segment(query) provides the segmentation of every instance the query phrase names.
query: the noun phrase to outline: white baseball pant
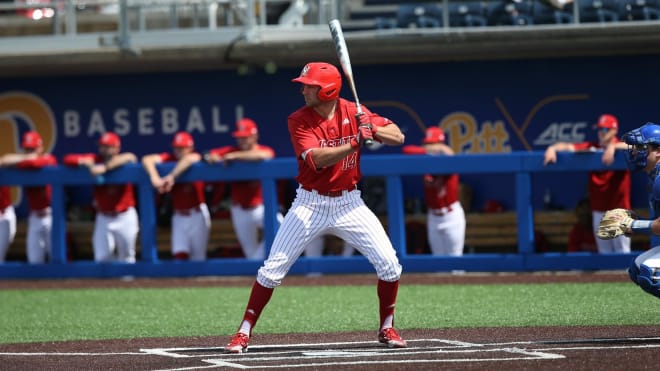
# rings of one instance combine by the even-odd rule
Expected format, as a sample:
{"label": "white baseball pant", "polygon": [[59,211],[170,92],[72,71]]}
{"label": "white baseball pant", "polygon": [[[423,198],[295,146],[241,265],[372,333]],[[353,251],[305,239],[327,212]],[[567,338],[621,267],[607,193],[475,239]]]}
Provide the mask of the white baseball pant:
{"label": "white baseball pant", "polygon": [[114,261],[130,263],[134,263],[136,259],[136,242],[139,229],[139,222],[137,213],[134,207],[130,207],[125,212],[114,215],[109,215],[97,213],[93,235],[93,240],[94,260],[97,262],[110,262]]}
{"label": "white baseball pant", "polygon": [[42,263],[46,263],[46,257],[51,257],[51,243],[52,215],[51,208],[49,207],[38,212],[30,212],[28,220],[28,226],[26,242],[27,261],[32,264]]}
{"label": "white baseball pant", "polygon": [[171,234],[172,254],[182,253],[188,253],[190,261],[202,261],[206,259],[207,253],[207,247],[209,238],[211,222],[209,210],[206,204],[200,204],[198,208],[194,208],[188,211],[187,214],[182,214],[176,211],[172,215],[172,230]]}
{"label": "white baseball pant", "polygon": [[459,256],[463,255],[465,237],[466,223],[465,214],[460,202],[456,201],[447,208],[442,211],[442,215],[436,215],[439,213],[432,210],[427,211],[427,236],[432,255],[445,256]]}
{"label": "white baseball pant", "polygon": [[0,212],[0,262],[4,262],[10,245],[14,238],[16,233],[16,217],[15,212],[13,206],[9,205],[4,211]]}
{"label": "white baseball pant", "polygon": [[390,282],[397,281],[400,277],[402,270],[394,249],[379,219],[364,203],[359,190],[344,193],[338,197],[323,196],[314,191],[307,191],[298,187],[296,197],[276,235],[269,256],[257,273],[257,282],[265,287],[273,288],[279,285],[292,266],[310,242],[322,235],[331,234],[337,236],[356,248],[374,267],[379,279]]}

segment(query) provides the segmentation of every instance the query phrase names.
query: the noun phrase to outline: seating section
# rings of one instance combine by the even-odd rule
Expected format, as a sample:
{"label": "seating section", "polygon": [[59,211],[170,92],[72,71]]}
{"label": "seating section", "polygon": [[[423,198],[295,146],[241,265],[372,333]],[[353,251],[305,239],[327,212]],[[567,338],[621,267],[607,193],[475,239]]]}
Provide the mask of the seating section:
{"label": "seating section", "polygon": [[[449,27],[519,26],[558,24],[558,25],[576,23],[574,16],[577,9],[580,23],[606,23],[630,21],[660,21],[660,0],[576,0],[565,5],[561,9],[552,5],[549,0],[448,0],[447,5]],[[359,28],[366,29],[438,28],[443,26],[444,1],[417,1],[413,2],[380,0],[364,0],[360,5],[351,10],[347,23],[349,29],[351,24],[359,24]]]}

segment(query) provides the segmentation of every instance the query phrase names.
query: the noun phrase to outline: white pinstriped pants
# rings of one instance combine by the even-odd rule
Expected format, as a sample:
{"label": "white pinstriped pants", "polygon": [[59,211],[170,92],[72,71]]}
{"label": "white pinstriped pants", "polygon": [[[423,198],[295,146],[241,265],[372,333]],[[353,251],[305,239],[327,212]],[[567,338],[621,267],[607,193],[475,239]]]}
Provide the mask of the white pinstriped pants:
{"label": "white pinstriped pants", "polygon": [[266,288],[273,288],[279,285],[297,259],[302,253],[309,242],[322,235],[331,234],[337,236],[356,248],[374,267],[379,279],[390,282],[396,281],[400,278],[402,270],[394,249],[379,219],[364,203],[359,190],[347,192],[338,197],[321,196],[317,193],[298,188],[296,196],[276,235],[268,257],[257,273],[257,282]]}

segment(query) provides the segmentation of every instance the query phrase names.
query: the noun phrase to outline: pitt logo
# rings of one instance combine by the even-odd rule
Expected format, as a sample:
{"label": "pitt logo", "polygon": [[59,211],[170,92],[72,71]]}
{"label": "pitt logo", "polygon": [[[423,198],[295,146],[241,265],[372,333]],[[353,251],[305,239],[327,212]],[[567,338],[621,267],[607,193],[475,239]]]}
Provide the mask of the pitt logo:
{"label": "pitt logo", "polygon": [[[11,91],[0,93],[0,125],[3,129],[3,135],[0,136],[0,154],[13,153],[20,152],[21,133],[32,130],[37,132],[42,136],[44,152],[51,152],[56,142],[56,125],[54,116],[48,104],[39,97],[31,93],[19,91]],[[19,194],[16,189],[12,189],[12,201],[17,202],[19,198]]]}

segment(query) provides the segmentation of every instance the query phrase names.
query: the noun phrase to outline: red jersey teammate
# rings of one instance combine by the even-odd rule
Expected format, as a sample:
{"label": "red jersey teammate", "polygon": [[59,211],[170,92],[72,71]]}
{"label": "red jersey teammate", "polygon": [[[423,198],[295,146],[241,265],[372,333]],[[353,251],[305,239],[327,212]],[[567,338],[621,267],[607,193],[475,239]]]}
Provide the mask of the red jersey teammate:
{"label": "red jersey teammate", "polygon": [[[631,209],[630,192],[631,179],[629,170],[604,170],[589,172],[589,197],[593,218],[593,228],[595,236],[600,221],[607,210],[618,208]],[[598,142],[583,142],[577,143],[559,142],[548,147],[545,153],[544,164],[556,163],[556,152],[561,151],[593,151],[598,150],[603,151],[602,163],[609,166],[614,160],[615,150],[627,150],[627,144],[617,139],[618,127],[618,120],[613,115],[603,114],[599,118],[595,128],[598,132]],[[613,239],[607,240],[595,238],[599,253],[630,253],[630,238],[623,235]]]}
{"label": "red jersey teammate", "polygon": [[16,217],[10,196],[10,187],[6,186],[0,186],[0,263],[5,262],[7,251],[15,236],[16,230]]}
{"label": "red jersey teammate", "polygon": [[[172,146],[174,151],[147,155],[143,157],[142,162],[154,188],[161,194],[170,192],[174,211],[172,216],[171,245],[173,257],[178,260],[185,260],[202,261],[206,259],[206,255],[211,223],[209,210],[205,202],[204,185],[203,181],[198,181],[187,183],[177,183],[176,178],[182,174],[193,164],[201,160],[201,155],[194,151],[194,142],[192,136],[186,132],[179,132],[174,135]],[[155,165],[165,162],[176,162],[175,166],[169,174],[161,177]]]}
{"label": "red jersey teammate", "polygon": [[300,184],[294,201],[276,235],[268,257],[257,273],[242,321],[237,332],[225,347],[227,352],[240,353],[247,351],[250,336],[262,311],[269,301],[275,288],[279,285],[296,260],[311,241],[325,234],[333,234],[355,247],[365,256],[374,267],[378,277],[377,291],[380,310],[380,322],[378,340],[390,347],[405,347],[406,343],[393,327],[395,305],[402,268],[390,241],[378,218],[364,203],[356,186],[360,179],[360,150],[366,139],[374,139],[387,145],[402,145],[404,136],[396,124],[364,108],[364,114],[356,118],[356,104],[340,98],[341,76],[336,67],[326,63],[316,62],[307,64],[293,81],[301,83],[305,106],[288,116],[288,128],[298,162],[299,175],[295,178]]}
{"label": "red jersey teammate", "polygon": [[[427,173],[424,177],[424,191],[427,208],[427,235],[432,255],[459,256],[463,255],[466,225],[465,213],[459,201],[459,174],[433,175]],[[441,127],[431,127],[426,130],[422,146],[408,145],[402,148],[404,154],[454,155],[454,151],[445,144],[445,135]]]}
{"label": "red jersey teammate", "polygon": [[[51,201],[51,188],[49,184],[39,186],[28,186],[24,187],[30,212],[28,220],[26,247],[27,259],[29,263],[44,263],[47,257],[51,257],[51,242],[52,214],[50,205]],[[6,154],[0,160],[0,166],[11,166],[21,169],[40,169],[47,166],[53,166],[58,163],[53,155],[44,153],[43,141],[38,132],[30,131],[23,134],[21,146],[24,153]]]}
{"label": "red jersey teammate", "polygon": [[[135,262],[137,236],[139,231],[139,224],[137,212],[135,208],[134,185],[130,184],[100,184],[94,186],[93,196],[96,213],[93,240],[94,260],[98,262],[120,262],[131,263]],[[129,152],[120,153],[121,145],[120,138],[115,133],[107,132],[102,135],[98,142],[98,154],[91,153],[73,154],[66,155],[63,161],[64,165],[87,167],[92,175],[99,177],[107,172],[129,163],[136,163],[136,156]]]}

